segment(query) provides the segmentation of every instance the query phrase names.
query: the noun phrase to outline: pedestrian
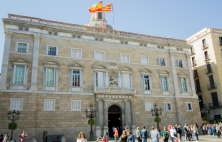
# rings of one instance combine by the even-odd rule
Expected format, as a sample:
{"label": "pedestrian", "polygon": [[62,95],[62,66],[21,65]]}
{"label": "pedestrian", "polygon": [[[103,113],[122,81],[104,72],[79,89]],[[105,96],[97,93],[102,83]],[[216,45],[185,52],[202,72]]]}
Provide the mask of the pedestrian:
{"label": "pedestrian", "polygon": [[131,131],[129,129],[128,134],[128,142],[135,142],[135,140],[134,136],[133,136]]}
{"label": "pedestrian", "polygon": [[157,126],[154,131],[153,129],[151,136],[152,140],[152,142],[159,142],[159,140],[161,137],[159,132],[159,128]]}
{"label": "pedestrian", "polygon": [[196,125],[194,125],[193,127],[194,135],[194,139],[193,137],[194,141],[196,139],[198,142],[198,133],[199,135],[198,129]]}
{"label": "pedestrian", "polygon": [[191,125],[190,130],[191,128],[192,140],[196,139],[195,138],[195,135],[193,125]]}
{"label": "pedestrian", "polygon": [[200,128],[202,129],[203,135],[205,135],[203,128],[204,124],[203,122]]}
{"label": "pedestrian", "polygon": [[204,133],[206,136],[207,134],[207,125],[205,123],[203,127]]}
{"label": "pedestrian", "polygon": [[[150,133],[149,136],[151,137],[152,131],[154,131],[154,127],[151,127]],[[151,139],[152,139],[153,138],[151,138]]]}
{"label": "pedestrian", "polygon": [[170,131],[170,135],[172,142],[174,142],[176,137],[176,131],[173,125],[172,124]]}
{"label": "pedestrian", "polygon": [[85,136],[85,134],[82,130],[79,134],[79,135],[76,142],[87,142],[87,140]]}
{"label": "pedestrian", "polygon": [[217,123],[216,128],[218,138],[222,137],[221,136],[221,132],[220,127]]}
{"label": "pedestrian", "polygon": [[114,134],[116,142],[118,141],[118,138],[119,136],[117,128],[114,129]]}
{"label": "pedestrian", "polygon": [[44,130],[43,135],[43,139],[42,137],[43,141],[44,142],[46,142],[46,132]]}
{"label": "pedestrian", "polygon": [[128,135],[128,131],[129,131],[128,127],[125,127],[126,134]]}
{"label": "pedestrian", "polygon": [[170,123],[168,126],[168,133],[170,131],[171,127]]}
{"label": "pedestrian", "polygon": [[119,136],[123,135],[122,134],[122,130],[123,131],[122,127],[120,127]]}
{"label": "pedestrian", "polygon": [[177,129],[178,125],[176,123],[174,128],[177,133]]}
{"label": "pedestrian", "polygon": [[48,141],[48,134],[46,130],[46,142]]}
{"label": "pedestrian", "polygon": [[123,130],[121,137],[122,142],[127,142],[127,134],[125,130]]}
{"label": "pedestrian", "polygon": [[161,135],[162,138],[164,142],[168,142],[169,134],[169,133],[166,129],[166,127],[164,127],[162,132]]}
{"label": "pedestrian", "polygon": [[3,134],[1,134],[0,138],[0,142],[3,142],[4,138],[3,140]]}
{"label": "pedestrian", "polygon": [[97,142],[102,142],[103,139],[101,135],[97,138]]}
{"label": "pedestrian", "polygon": [[145,126],[143,126],[143,128],[141,132],[142,136],[142,138],[143,142],[147,142],[147,136],[148,138],[147,129],[146,131]]}
{"label": "pedestrian", "polygon": [[4,142],[9,142],[9,137],[7,132],[4,137]]}
{"label": "pedestrian", "polygon": [[115,133],[114,134],[115,126],[112,127],[113,136]]}
{"label": "pedestrian", "polygon": [[138,142],[142,142],[141,137],[141,133],[139,129],[139,127],[137,127],[136,133],[136,137],[138,141]]}
{"label": "pedestrian", "polygon": [[186,135],[188,135],[187,124],[185,124],[184,128],[185,140],[188,140],[188,136]]}
{"label": "pedestrian", "polygon": [[192,139],[192,131],[190,126],[188,124],[187,129],[187,136],[189,141],[193,140]]}
{"label": "pedestrian", "polygon": [[177,130],[178,139],[182,140],[182,130],[179,124]]}
{"label": "pedestrian", "polygon": [[212,127],[213,136],[217,135],[216,134],[216,125],[214,123]]}
{"label": "pedestrian", "polygon": [[23,131],[22,135],[21,133],[20,141],[23,142],[27,142],[25,140],[27,136],[27,132],[25,131]]}

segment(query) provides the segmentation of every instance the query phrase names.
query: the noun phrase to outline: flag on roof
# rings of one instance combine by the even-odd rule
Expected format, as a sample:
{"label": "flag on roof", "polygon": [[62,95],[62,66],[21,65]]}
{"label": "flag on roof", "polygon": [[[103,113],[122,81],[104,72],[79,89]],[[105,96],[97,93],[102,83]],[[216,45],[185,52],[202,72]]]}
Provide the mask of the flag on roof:
{"label": "flag on roof", "polygon": [[97,6],[91,7],[89,9],[90,14],[91,13],[100,12],[104,11],[102,12],[111,12],[112,3],[111,3],[107,5],[102,7],[102,0],[101,2],[96,5]]}

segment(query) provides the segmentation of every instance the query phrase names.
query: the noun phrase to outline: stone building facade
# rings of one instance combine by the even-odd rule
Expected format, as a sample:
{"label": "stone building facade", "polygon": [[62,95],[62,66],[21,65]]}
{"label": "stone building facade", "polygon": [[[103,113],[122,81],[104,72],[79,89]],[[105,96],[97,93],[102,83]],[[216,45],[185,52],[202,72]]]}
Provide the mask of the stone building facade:
{"label": "stone building facade", "polygon": [[[221,75],[222,69],[222,31],[221,29],[205,28],[204,29],[195,34],[187,39],[187,43],[193,46],[190,51],[191,52],[191,56],[190,58],[192,62],[192,66],[194,75],[194,79],[196,88],[196,92],[199,98],[200,102],[200,107],[201,109],[205,107],[210,109],[210,114],[208,114],[211,123],[216,123],[217,118],[218,119],[222,119],[221,114],[222,116],[222,103],[221,105],[222,97],[222,73]],[[203,115],[201,116],[205,116],[207,115]]]}
{"label": "stone building facade", "polygon": [[[91,26],[84,26],[47,20],[31,17],[9,14],[9,17],[3,19],[5,34],[5,41],[0,86],[0,107],[2,111],[0,113],[0,133],[10,132],[7,128],[8,123],[7,114],[9,110],[19,110],[21,114],[18,123],[18,129],[14,132],[16,139],[22,130],[26,130],[29,135],[29,140],[36,137],[37,141],[41,140],[43,131],[47,130],[49,134],[64,134],[67,140],[73,140],[77,138],[79,131],[85,131],[88,138],[89,136],[90,127],[84,111],[89,108],[91,102],[98,110],[96,120],[96,124],[93,128],[97,137],[113,125],[121,127],[127,126],[135,133],[135,128],[145,126],[149,129],[156,124],[150,111],[155,103],[163,109],[160,126],[161,128],[169,124],[179,124],[182,126],[186,123],[192,124],[196,122],[201,124],[201,118],[198,100],[195,89],[189,50],[191,46],[182,40],[144,35],[113,30],[112,28],[103,27],[99,24],[95,27]],[[98,18],[96,23],[102,23]]]}

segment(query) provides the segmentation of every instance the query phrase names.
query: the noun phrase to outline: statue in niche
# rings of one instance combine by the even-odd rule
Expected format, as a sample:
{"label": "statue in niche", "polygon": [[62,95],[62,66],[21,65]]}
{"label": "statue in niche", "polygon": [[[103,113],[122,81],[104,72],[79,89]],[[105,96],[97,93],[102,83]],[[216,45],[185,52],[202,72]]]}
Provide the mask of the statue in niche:
{"label": "statue in niche", "polygon": [[117,87],[118,85],[117,77],[117,73],[115,72],[111,72],[110,75],[110,86],[113,87]]}

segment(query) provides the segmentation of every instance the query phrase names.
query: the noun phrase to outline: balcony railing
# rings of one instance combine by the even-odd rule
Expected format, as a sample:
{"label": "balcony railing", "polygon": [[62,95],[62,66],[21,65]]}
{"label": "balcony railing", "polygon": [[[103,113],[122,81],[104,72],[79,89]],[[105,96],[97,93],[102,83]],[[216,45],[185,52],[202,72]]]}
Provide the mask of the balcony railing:
{"label": "balcony railing", "polygon": [[209,55],[208,54],[206,57],[205,55],[205,61],[211,60],[210,59]]}
{"label": "balcony railing", "polygon": [[196,73],[194,73],[194,78],[196,78],[200,76]]}
{"label": "balcony railing", "polygon": [[217,88],[216,83],[212,84],[207,84],[208,90]]}
{"label": "balcony railing", "polygon": [[196,53],[193,51],[191,51],[191,55],[194,55]]}
{"label": "balcony railing", "polygon": [[213,73],[212,69],[207,69],[205,70],[206,74]]}
{"label": "balcony railing", "polygon": [[197,88],[196,91],[196,93],[202,92],[201,88]]}
{"label": "balcony railing", "polygon": [[129,94],[127,93],[134,94],[136,93],[136,89],[134,88],[128,88],[114,87],[101,87],[95,86],[94,89],[94,93],[104,93],[113,94],[111,93],[120,94],[126,93]]}
{"label": "balcony railing", "polygon": [[209,103],[209,108],[213,109],[216,108],[222,108],[221,102],[217,102],[215,103]]}
{"label": "balcony railing", "polygon": [[203,49],[202,47],[203,50],[208,48],[209,47],[208,44],[203,45]]}
{"label": "balcony railing", "polygon": [[192,62],[193,66],[196,66],[197,65],[196,61],[194,61]]}

